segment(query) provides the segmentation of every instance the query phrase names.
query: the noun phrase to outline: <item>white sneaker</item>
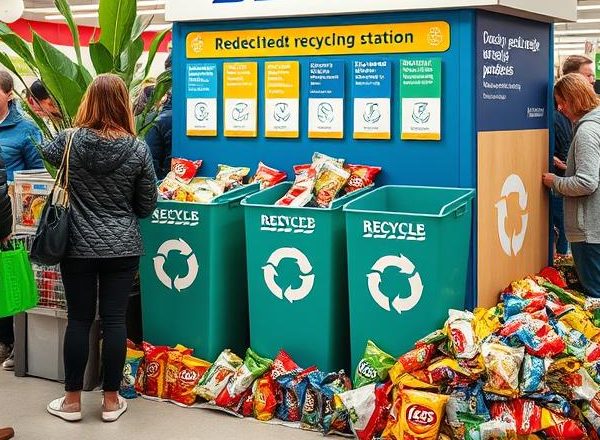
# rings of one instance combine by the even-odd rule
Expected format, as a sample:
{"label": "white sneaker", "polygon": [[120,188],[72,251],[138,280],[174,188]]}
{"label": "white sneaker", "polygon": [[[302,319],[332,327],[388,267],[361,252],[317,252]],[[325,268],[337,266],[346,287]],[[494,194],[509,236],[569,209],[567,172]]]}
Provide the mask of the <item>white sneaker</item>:
{"label": "white sneaker", "polygon": [[7,358],[8,359],[13,349],[13,346],[8,344],[0,343],[0,362],[4,362]]}
{"label": "white sneaker", "polygon": [[14,357],[14,348],[10,355],[2,364],[2,368],[6,371],[14,371],[15,364]]}
{"label": "white sneaker", "polygon": [[[112,411],[102,411],[102,420],[105,422],[113,422],[119,419],[123,413],[125,413],[127,409],[127,401],[120,396],[118,396],[119,405],[119,409]],[[104,400],[102,404],[104,407]]]}
{"label": "white sneaker", "polygon": [[66,421],[73,422],[80,421],[82,418],[81,411],[77,412],[66,412],[62,410],[65,397],[61,397],[63,398],[56,399],[49,403],[47,407],[47,411],[51,414],[62,419]]}

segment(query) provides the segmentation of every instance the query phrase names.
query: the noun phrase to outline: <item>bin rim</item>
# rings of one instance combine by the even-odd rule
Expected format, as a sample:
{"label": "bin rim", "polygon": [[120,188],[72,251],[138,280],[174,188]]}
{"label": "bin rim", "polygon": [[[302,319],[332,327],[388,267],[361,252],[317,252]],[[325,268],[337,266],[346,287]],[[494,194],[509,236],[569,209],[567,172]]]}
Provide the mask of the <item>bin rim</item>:
{"label": "bin rim", "polygon": [[223,205],[240,200],[260,190],[258,182],[241,186],[216,197],[210,202],[191,202],[172,200],[163,199],[159,197],[158,201],[162,203],[168,202],[174,204],[180,204],[186,206],[216,206]]}
{"label": "bin rim", "polygon": [[[343,208],[344,212],[355,213],[368,213],[388,215],[409,215],[415,217],[425,217],[438,218],[445,217],[456,210],[447,209],[454,204],[456,209],[468,203],[474,197],[476,190],[473,188],[447,187],[415,185],[385,185],[360,196],[348,203]],[[438,214],[421,213],[398,211],[383,211],[375,209],[354,209],[351,205],[358,202],[364,198],[372,195],[376,193],[391,188],[402,188],[425,189],[448,190],[458,190],[466,192],[456,199],[449,202],[442,206]]]}
{"label": "bin rim", "polygon": [[[307,206],[300,207],[294,206],[283,206],[271,204],[257,203],[252,203],[249,199],[258,194],[256,193],[250,194],[242,200],[241,205],[245,207],[260,208],[274,208],[278,209],[291,210],[295,209],[320,212],[326,212],[338,210],[347,204],[368,193],[373,189],[374,185],[373,184],[347,194],[334,200],[330,208],[323,208]],[[279,187],[288,186],[290,187],[295,183],[291,181],[284,181],[264,190],[270,190]]]}

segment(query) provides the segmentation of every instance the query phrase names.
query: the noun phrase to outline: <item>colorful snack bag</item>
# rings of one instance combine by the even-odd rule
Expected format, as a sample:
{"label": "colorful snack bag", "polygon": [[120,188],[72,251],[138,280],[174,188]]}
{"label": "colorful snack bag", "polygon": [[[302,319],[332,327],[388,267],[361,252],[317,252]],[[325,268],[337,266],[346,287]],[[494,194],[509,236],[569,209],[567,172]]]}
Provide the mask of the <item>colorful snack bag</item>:
{"label": "colorful snack bag", "polygon": [[522,364],[521,371],[520,389],[523,394],[539,393],[544,391],[545,387],[544,378],[548,366],[550,361],[547,359],[536,357],[526,353]]}
{"label": "colorful snack bag", "polygon": [[320,208],[330,208],[333,201],[346,183],[350,175],[350,173],[334,162],[326,162],[321,167],[317,176],[314,187],[314,194],[313,203]]}
{"label": "colorful snack bag", "polygon": [[[416,388],[423,388],[417,385],[407,381],[407,377],[411,377],[425,384],[433,385],[435,387],[443,385],[461,385],[469,384],[478,378],[480,374],[480,370],[473,370],[463,367],[454,359],[445,357],[434,361],[427,368],[415,371],[409,375],[401,376],[399,382],[405,386]],[[432,388],[425,386],[424,388]]]}
{"label": "colorful snack bag", "polygon": [[142,358],[138,367],[137,374],[135,380],[135,392],[138,394],[146,394],[146,390],[145,365],[145,358],[146,357]]}
{"label": "colorful snack bag", "polygon": [[178,379],[179,373],[181,367],[181,363],[183,355],[180,351],[176,350],[170,350],[167,355],[167,361],[165,377],[165,382],[163,390],[163,396],[158,396],[167,399],[171,399],[171,393],[174,388],[176,383]]}
{"label": "colorful snack bag", "polygon": [[519,392],[519,376],[520,368],[524,358],[524,347],[515,348],[497,343],[482,343],[481,350],[485,366],[487,370],[488,380],[484,388],[488,392],[508,397],[516,397]]}
{"label": "colorful snack bag", "polygon": [[290,373],[280,376],[276,379],[279,384],[282,395],[276,413],[278,418],[283,421],[294,422],[300,422],[306,389],[308,385],[308,376],[311,372],[316,371],[315,366],[300,372],[294,371]]}
{"label": "colorful snack bag", "polygon": [[547,322],[534,318],[532,314],[524,313],[513,316],[508,320],[500,331],[500,335],[505,337],[516,336],[526,348],[528,353],[540,357],[554,357],[563,352],[566,348],[566,344]]}
{"label": "colorful snack bag", "polygon": [[549,282],[555,285],[560,288],[567,288],[567,283],[562,275],[559,271],[552,267],[546,267],[538,274]]}
{"label": "colorful snack bag", "polygon": [[449,310],[449,317],[446,323],[447,333],[449,336],[451,349],[454,355],[458,359],[473,359],[478,353],[478,347],[473,327],[474,316],[471,312],[454,310]]}
{"label": "colorful snack bag", "polygon": [[504,319],[507,320],[512,316],[522,313],[533,313],[542,310],[546,307],[546,299],[545,294],[539,293],[532,294],[525,298],[512,293],[503,293],[501,298],[504,305]]}
{"label": "colorful snack bag", "polygon": [[222,352],[214,363],[201,379],[196,388],[196,394],[201,397],[209,401],[215,399],[227,385],[230,379],[243,362],[242,359],[227,349]]}
{"label": "colorful snack bag", "polygon": [[145,395],[153,397],[160,397],[164,395],[164,380],[166,372],[166,368],[169,348],[165,346],[160,346],[156,347],[144,342],[143,347],[145,355]]}
{"label": "colorful snack bag", "polygon": [[482,423],[479,427],[480,435],[480,440],[518,440],[515,425],[508,422],[497,420],[491,420],[491,421]]}
{"label": "colorful snack bag", "polygon": [[445,407],[448,400],[448,396],[436,394],[415,390],[404,389],[401,393],[402,404],[401,411],[399,418],[400,422],[399,427],[401,432],[395,432],[396,438],[406,440],[414,440],[418,439],[429,440],[437,440],[441,423],[443,419]]}
{"label": "colorful snack bag", "polygon": [[545,439],[552,440],[578,440],[585,439],[587,435],[585,427],[579,421],[573,420],[566,420],[565,422],[542,431]]}
{"label": "colorful snack bag", "polygon": [[498,306],[488,309],[478,308],[474,310],[474,316],[473,325],[476,337],[478,341],[482,341],[492,334],[496,332],[501,326],[500,318],[503,316],[503,307]]}
{"label": "colorful snack bag", "polygon": [[272,365],[271,371],[271,375],[272,379],[276,380],[281,376],[294,372],[298,373],[302,370],[292,359],[284,350],[281,350],[275,358]]}
{"label": "colorful snack bag", "polygon": [[354,384],[356,388],[364,386],[371,383],[382,382],[387,379],[389,370],[393,367],[396,362],[392,356],[386,353],[377,346],[370,339],[367,343],[363,357],[357,366],[354,378]]}
{"label": "colorful snack bag", "polygon": [[480,427],[484,422],[489,421],[482,418],[482,417],[466,413],[458,413],[459,424],[460,422],[464,428],[459,431],[454,430],[454,434],[456,438],[467,440],[480,440]]}
{"label": "colorful snack bag", "polygon": [[295,165],[293,166],[294,174],[297,175],[303,172],[305,172],[311,168],[311,164],[301,164],[299,165]]}
{"label": "colorful snack bag", "polygon": [[180,189],[183,184],[175,178],[173,173],[173,175],[167,175],[160,183],[158,187],[158,192],[163,199],[169,200],[173,200],[176,192]]}
{"label": "colorful snack bag", "polygon": [[592,363],[600,360],[600,345],[594,342],[589,341],[583,334],[576,330],[572,329],[563,322],[560,321],[554,325],[556,330],[566,345],[566,352],[571,355],[576,357],[579,361]]}
{"label": "colorful snack bag", "polygon": [[275,185],[285,180],[287,176],[285,172],[266,166],[263,162],[259,162],[255,175],[251,178],[250,183],[255,183],[255,182],[260,184],[260,189],[264,189]]}
{"label": "colorful snack bag", "polygon": [[135,387],[139,367],[144,357],[144,352],[127,347],[126,359],[124,367],[123,376],[119,392],[121,396],[127,399],[132,399],[137,397],[137,393]]}
{"label": "colorful snack bag", "polygon": [[599,403],[596,398],[593,402],[587,402],[583,403],[582,408],[582,413],[588,423],[592,426],[596,433],[600,434],[600,407]]}
{"label": "colorful snack bag", "polygon": [[172,158],[171,163],[171,171],[176,178],[181,182],[186,184],[190,182],[195,176],[198,170],[202,164],[202,160],[193,161],[185,159],[179,158]]}
{"label": "colorful snack bag", "polygon": [[388,393],[391,387],[391,383],[389,383],[377,386],[372,384],[342,393],[337,396],[342,402],[349,412],[352,429],[356,436],[360,440],[370,440],[382,433],[386,426],[390,405],[387,398]]}
{"label": "colorful snack bag", "polygon": [[381,167],[377,167],[361,165],[347,165],[345,168],[350,172],[350,176],[346,184],[343,189],[346,194],[364,188],[373,184],[375,179],[382,169]]}
{"label": "colorful snack bag", "polygon": [[464,437],[465,427],[458,414],[469,414],[481,417],[484,422],[490,419],[490,414],[485,402],[483,391],[483,386],[481,382],[478,382],[470,386],[461,386],[454,388],[449,398],[446,408],[446,418],[450,426],[457,437]]}
{"label": "colorful snack bag", "polygon": [[254,388],[256,384],[256,380],[252,385],[253,386],[244,392],[242,398],[238,404],[236,410],[236,412],[244,417],[252,417],[254,413]]}
{"label": "colorful snack bag", "polygon": [[236,407],[244,395],[251,387],[254,381],[265,373],[272,366],[272,360],[260,357],[252,350],[248,348],[246,354],[245,360],[228,382],[226,386],[215,399],[215,404],[225,408],[232,408]]}
{"label": "colorful snack bag", "polygon": [[506,402],[491,402],[491,415],[494,420],[501,420],[509,423],[515,426],[518,435],[528,435],[552,427],[557,426],[567,420],[563,417],[553,413],[547,409],[540,407],[534,400],[524,399],[516,399]]}
{"label": "colorful snack bag", "polygon": [[308,385],[306,389],[302,410],[301,421],[301,429],[318,431],[320,427],[323,396],[321,385],[326,375],[322,372],[317,370],[310,373],[307,377]]}
{"label": "colorful snack bag", "polygon": [[190,406],[194,404],[197,396],[195,390],[203,375],[207,372],[211,365],[209,362],[194,357],[190,355],[183,355],[181,361],[176,382],[171,389],[171,399],[179,403]]}
{"label": "colorful snack bag", "polygon": [[[392,381],[397,384],[402,376],[407,373],[411,373],[420,369],[425,365],[428,365],[436,350],[436,346],[432,344],[423,344],[398,358],[398,360],[389,371],[389,375]],[[380,378],[381,381],[386,379],[385,378]]]}
{"label": "colorful snack bag", "polygon": [[304,172],[297,174],[293,185],[284,196],[274,203],[278,206],[303,207],[312,200],[312,194],[316,181],[316,174],[315,170],[311,168]]}
{"label": "colorful snack bag", "polygon": [[447,340],[447,334],[442,330],[435,330],[423,338],[417,341],[414,348],[418,348],[423,345],[437,345]]}
{"label": "colorful snack bag", "polygon": [[218,164],[218,173],[215,179],[225,184],[225,192],[240,186],[243,184],[243,179],[250,173],[250,168],[244,167],[233,167],[228,165]]}
{"label": "colorful snack bag", "polygon": [[352,384],[350,379],[343,370],[337,373],[331,373],[327,374],[322,383],[321,427],[323,432],[327,434],[332,433],[337,433],[342,435],[351,433],[351,427],[348,413],[341,403],[337,406],[335,396],[352,389]]}
{"label": "colorful snack bag", "polygon": [[588,340],[596,341],[600,336],[600,328],[596,327],[591,321],[588,315],[583,310],[574,308],[573,310],[560,318],[560,322],[564,323],[573,329],[583,334]]}
{"label": "colorful snack bag", "polygon": [[275,381],[271,376],[271,374],[267,374],[255,381],[253,388],[253,414],[256,419],[262,421],[269,421],[274,417],[277,405],[277,385]]}
{"label": "colorful snack bag", "polygon": [[341,167],[344,165],[345,160],[340,158],[334,158],[330,156],[323,154],[324,153],[315,152],[312,157],[312,163],[310,167],[317,171],[317,175],[321,168],[325,163],[332,163]]}

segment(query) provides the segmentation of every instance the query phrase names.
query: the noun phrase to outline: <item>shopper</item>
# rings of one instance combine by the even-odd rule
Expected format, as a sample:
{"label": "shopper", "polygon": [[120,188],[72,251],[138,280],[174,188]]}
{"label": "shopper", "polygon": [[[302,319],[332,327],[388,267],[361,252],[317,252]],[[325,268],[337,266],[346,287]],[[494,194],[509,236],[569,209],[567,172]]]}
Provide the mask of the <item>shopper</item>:
{"label": "shopper", "polygon": [[62,117],[60,109],[52,98],[43,84],[39,79],[33,82],[28,91],[27,97],[27,101],[32,110],[40,117],[49,123],[53,120],[58,120]]}
{"label": "shopper", "polygon": [[595,81],[595,75],[594,64],[593,60],[586,56],[578,55],[571,55],[566,58],[563,64],[562,69],[562,74],[565,75],[572,73],[578,73],[582,75],[590,84],[594,85]]}
{"label": "shopper", "polygon": [[553,173],[544,173],[542,177],[543,184],[564,196],[564,207],[565,229],[567,237],[570,242],[575,263],[580,280],[589,296],[600,297],[600,192],[597,187],[600,179],[600,102],[591,85],[582,75],[571,73],[560,78],[553,89],[558,108],[574,125],[574,138],[567,159],[567,165],[564,178]]}
{"label": "shopper", "polygon": [[37,149],[42,142],[42,133],[33,122],[22,114],[14,100],[14,84],[13,79],[7,71],[0,70],[0,139],[3,157],[8,173],[8,180],[12,182],[15,171],[43,168],[43,164]]}
{"label": "shopper", "polygon": [[150,154],[145,143],[136,138],[133,114],[126,85],[117,75],[104,74],[97,77],[88,89],[74,121],[75,131],[60,132],[56,139],[43,147],[43,155],[53,166],[59,166],[69,138],[73,135],[70,161],[69,188],[71,197],[70,236],[66,259],[61,262],[61,270],[67,302],[68,322],[64,343],[65,383],[66,395],[51,402],[47,408],[49,413],[68,421],[81,420],[81,394],[89,347],[89,332],[96,315],[96,306],[98,298],[103,338],[102,362],[104,398],[102,420],[115,422],[125,411],[128,405],[118,395],[126,354],[126,312],[129,296],[143,249],[138,220],[151,214],[157,203],[156,179]]}
{"label": "shopper", "polygon": [[154,169],[159,179],[163,179],[170,170],[170,165],[172,154],[172,100],[171,93],[169,93],[161,111],[158,116],[153,125],[147,133],[145,139],[152,154]]}

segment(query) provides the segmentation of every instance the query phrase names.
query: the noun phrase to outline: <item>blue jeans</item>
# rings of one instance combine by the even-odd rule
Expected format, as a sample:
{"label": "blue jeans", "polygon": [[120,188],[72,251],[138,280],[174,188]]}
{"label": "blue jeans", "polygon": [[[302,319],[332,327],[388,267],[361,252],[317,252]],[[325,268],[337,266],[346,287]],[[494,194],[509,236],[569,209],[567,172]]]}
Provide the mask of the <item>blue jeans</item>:
{"label": "blue jeans", "polygon": [[586,291],[585,293],[590,297],[600,298],[600,244],[594,244],[581,242],[571,243],[571,248],[578,276],[581,283]]}
{"label": "blue jeans", "polygon": [[551,202],[552,204],[552,224],[556,229],[558,233],[558,237],[556,243],[556,252],[560,254],[568,254],[568,242],[565,234],[564,221],[563,198],[562,196],[558,196],[553,194]]}

